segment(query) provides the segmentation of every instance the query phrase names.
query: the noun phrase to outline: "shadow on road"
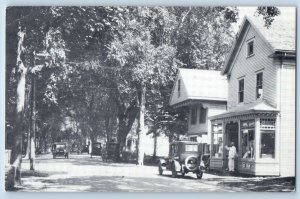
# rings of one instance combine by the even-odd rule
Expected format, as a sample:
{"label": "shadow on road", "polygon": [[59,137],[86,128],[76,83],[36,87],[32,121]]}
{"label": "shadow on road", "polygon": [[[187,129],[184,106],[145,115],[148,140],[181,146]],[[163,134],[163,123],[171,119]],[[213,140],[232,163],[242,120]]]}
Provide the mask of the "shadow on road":
{"label": "shadow on road", "polygon": [[94,192],[196,192],[203,191],[201,192],[218,191],[224,191],[224,189],[209,185],[203,185],[201,186],[197,183],[193,183],[188,186],[184,186],[183,180],[177,179],[174,181],[170,181],[168,178],[164,179],[144,178],[140,177],[136,178],[132,177],[108,176],[96,176],[94,177],[75,178],[57,179],[44,179],[40,181],[41,186],[30,185],[25,188],[31,191],[40,191],[63,192],[75,191]]}
{"label": "shadow on road", "polygon": [[262,178],[260,178],[256,180],[250,179],[246,179],[235,181],[224,181],[219,183],[220,186],[235,187],[239,187],[243,189],[245,189],[249,191],[262,192],[266,191],[271,192],[288,192],[295,191],[295,178],[266,178],[268,179]]}

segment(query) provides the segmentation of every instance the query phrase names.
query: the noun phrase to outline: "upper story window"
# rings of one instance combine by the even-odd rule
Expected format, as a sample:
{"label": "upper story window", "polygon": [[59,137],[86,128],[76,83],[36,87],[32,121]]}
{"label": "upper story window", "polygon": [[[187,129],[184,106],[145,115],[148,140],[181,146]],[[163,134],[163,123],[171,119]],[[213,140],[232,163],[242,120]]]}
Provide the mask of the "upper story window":
{"label": "upper story window", "polygon": [[247,55],[248,57],[254,55],[254,41],[249,41],[247,44]]}
{"label": "upper story window", "polygon": [[181,82],[179,78],[178,83],[177,91],[178,93],[178,99],[180,97],[181,91]]}
{"label": "upper story window", "polygon": [[245,102],[244,101],[244,79],[240,79],[242,80],[239,80],[239,86],[238,95],[238,99],[239,103]]}
{"label": "upper story window", "polygon": [[263,92],[263,73],[261,72],[260,74],[259,72],[256,76],[256,99],[262,98]]}
{"label": "upper story window", "polygon": [[191,125],[195,125],[197,120],[197,108],[195,107],[194,106],[191,110]]}
{"label": "upper story window", "polygon": [[206,123],[207,109],[203,107],[201,107],[200,110],[199,117],[200,115],[199,119],[199,123]]}

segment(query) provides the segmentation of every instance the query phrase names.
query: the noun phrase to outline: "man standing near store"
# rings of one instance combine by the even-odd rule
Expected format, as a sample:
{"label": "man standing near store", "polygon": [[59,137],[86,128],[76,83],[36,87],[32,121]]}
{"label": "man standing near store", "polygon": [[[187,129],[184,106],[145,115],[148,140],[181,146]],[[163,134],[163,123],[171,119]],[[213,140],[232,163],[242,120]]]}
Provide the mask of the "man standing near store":
{"label": "man standing near store", "polygon": [[234,141],[233,143],[232,141],[229,148],[226,144],[225,148],[228,150],[229,150],[228,159],[228,168],[229,172],[234,172],[235,168],[235,159],[237,155],[236,148],[234,145]]}

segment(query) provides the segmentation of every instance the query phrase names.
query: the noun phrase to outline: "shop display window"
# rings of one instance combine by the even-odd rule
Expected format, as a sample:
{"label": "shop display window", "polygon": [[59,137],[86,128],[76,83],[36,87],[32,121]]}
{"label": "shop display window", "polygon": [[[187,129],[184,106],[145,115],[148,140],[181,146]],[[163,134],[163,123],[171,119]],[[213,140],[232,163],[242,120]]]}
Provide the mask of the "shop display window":
{"label": "shop display window", "polygon": [[246,121],[241,121],[241,146],[242,158],[249,159],[254,159],[255,157],[255,120],[244,120]]}
{"label": "shop display window", "polygon": [[214,125],[213,126],[213,130],[212,137],[213,141],[212,150],[212,156],[216,158],[222,158],[223,156],[223,139],[222,128],[222,124],[216,124]]}
{"label": "shop display window", "polygon": [[248,159],[254,159],[255,155],[255,130],[253,129],[244,129],[241,131],[242,145],[242,157]]}
{"label": "shop display window", "polygon": [[260,147],[261,145],[260,156],[262,158],[275,158],[275,131],[273,130],[262,130],[261,133],[261,140]]}
{"label": "shop display window", "polygon": [[270,118],[266,119],[260,119],[261,138],[260,141],[260,158],[275,158],[275,137],[276,123],[276,119],[274,118]]}

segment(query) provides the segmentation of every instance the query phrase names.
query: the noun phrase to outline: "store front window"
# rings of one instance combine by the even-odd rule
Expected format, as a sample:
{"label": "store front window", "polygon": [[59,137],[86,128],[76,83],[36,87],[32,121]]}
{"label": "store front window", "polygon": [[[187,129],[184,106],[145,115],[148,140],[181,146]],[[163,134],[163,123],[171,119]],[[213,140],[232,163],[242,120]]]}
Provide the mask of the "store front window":
{"label": "store front window", "polygon": [[261,119],[260,122],[261,135],[260,146],[260,157],[263,158],[275,158],[275,134],[276,120],[274,119]]}
{"label": "store front window", "polygon": [[261,150],[260,157],[263,158],[275,158],[275,131],[273,130],[269,130],[265,131],[261,131]]}
{"label": "store front window", "polygon": [[213,142],[212,149],[212,156],[216,158],[222,158],[223,156],[223,139],[222,128],[222,124],[214,124],[212,127],[213,132],[212,135]]}
{"label": "store front window", "polygon": [[248,120],[246,121],[241,121],[241,137],[242,157],[246,159],[254,159],[255,157],[255,121],[253,120]]}

